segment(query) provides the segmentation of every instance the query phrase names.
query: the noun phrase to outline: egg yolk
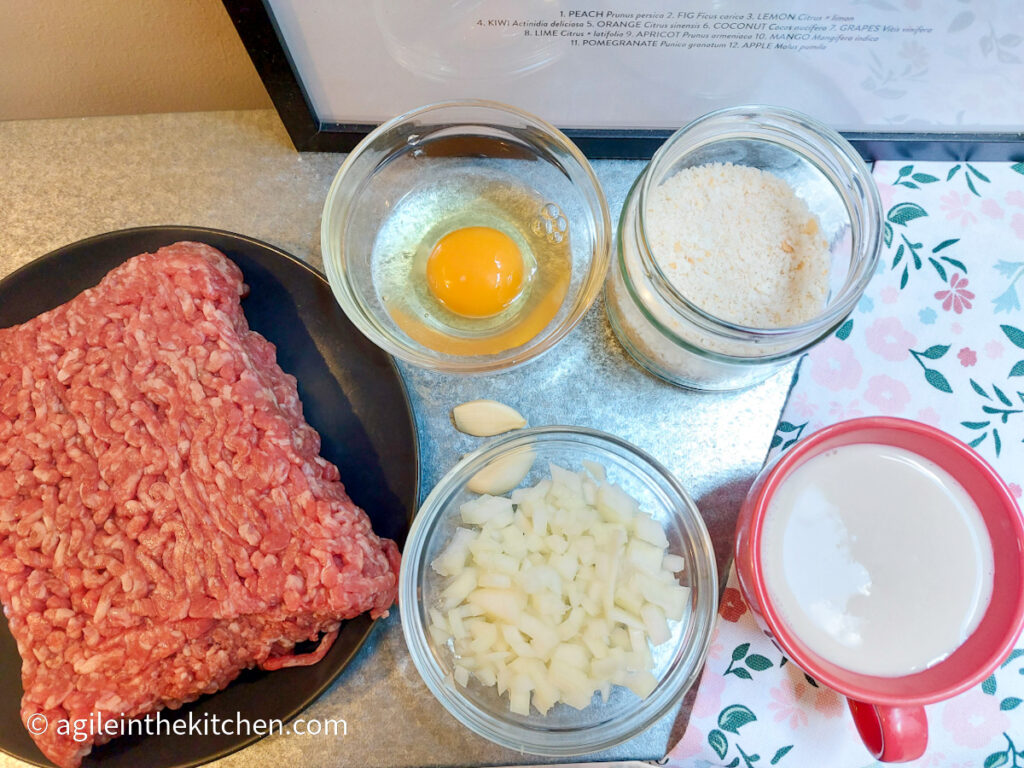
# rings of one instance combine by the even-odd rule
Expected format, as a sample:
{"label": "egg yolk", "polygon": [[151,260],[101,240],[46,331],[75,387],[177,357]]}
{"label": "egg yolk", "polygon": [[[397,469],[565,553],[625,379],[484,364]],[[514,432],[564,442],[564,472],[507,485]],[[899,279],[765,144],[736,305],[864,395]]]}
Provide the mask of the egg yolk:
{"label": "egg yolk", "polygon": [[524,263],[518,247],[508,235],[491,227],[475,226],[458,229],[448,233],[437,242],[427,260],[426,273],[429,290],[448,309],[462,316],[480,318],[492,316],[502,311],[519,295],[523,283]]}

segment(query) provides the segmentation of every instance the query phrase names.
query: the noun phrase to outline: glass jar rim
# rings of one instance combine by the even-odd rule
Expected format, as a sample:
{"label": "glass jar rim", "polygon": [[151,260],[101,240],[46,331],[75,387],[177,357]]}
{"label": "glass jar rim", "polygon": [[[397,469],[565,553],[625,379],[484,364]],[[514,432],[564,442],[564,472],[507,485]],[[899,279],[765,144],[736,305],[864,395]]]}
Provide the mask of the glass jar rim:
{"label": "glass jar rim", "polygon": [[[797,348],[809,346],[840,325],[853,309],[874,273],[881,249],[881,200],[869,170],[855,149],[835,130],[802,113],[787,108],[763,105],[743,105],[713,111],[695,119],[675,132],[655,153],[628,195],[637,195],[637,215],[636,240],[641,261],[653,288],[672,310],[710,335],[733,341],[776,344],[792,341]],[[730,321],[712,314],[689,299],[670,281],[658,262],[647,236],[647,200],[664,165],[670,167],[679,157],[672,157],[672,151],[698,128],[738,124],[733,129],[707,139],[695,141],[689,152],[720,141],[747,140],[777,144],[802,157],[825,176],[842,199],[852,231],[851,254],[862,256],[842,287],[840,298],[810,320],[790,326],[759,328]],[[858,199],[851,199],[831,168],[814,156],[813,149],[831,159],[862,192]],[[733,361],[747,358],[700,349],[701,353]],[[793,348],[775,355],[757,356],[758,362],[767,362],[774,358],[792,356]],[[623,227],[619,224],[620,250]]]}

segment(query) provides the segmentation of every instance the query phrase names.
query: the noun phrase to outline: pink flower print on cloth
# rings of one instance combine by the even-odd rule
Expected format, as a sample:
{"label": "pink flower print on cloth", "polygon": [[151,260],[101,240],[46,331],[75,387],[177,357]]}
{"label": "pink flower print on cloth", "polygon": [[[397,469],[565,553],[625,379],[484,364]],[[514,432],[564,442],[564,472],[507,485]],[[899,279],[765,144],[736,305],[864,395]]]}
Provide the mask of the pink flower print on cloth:
{"label": "pink flower print on cloth", "polygon": [[916,344],[917,338],[905,329],[901,321],[895,317],[878,318],[865,332],[865,340],[869,349],[886,360],[896,362],[907,359],[909,355],[909,349]]}
{"label": "pink flower print on cloth", "polygon": [[853,400],[848,402],[841,402],[837,400],[829,402],[829,409],[828,414],[831,422],[835,422],[859,417],[865,415],[860,406],[859,400]]}
{"label": "pink flower print on cloth", "polygon": [[915,768],[977,768],[970,760],[954,761],[944,753],[938,751],[933,754],[927,752],[918,762],[914,764]]}
{"label": "pink flower print on cloth", "polygon": [[695,700],[692,711],[694,717],[705,718],[711,717],[719,712],[722,706],[721,697],[726,688],[727,682],[725,678],[714,671],[705,675],[701,685],[701,695]]}
{"label": "pink flower print on cloth", "polygon": [[882,374],[871,377],[868,382],[868,386],[864,394],[864,400],[875,407],[879,413],[886,415],[897,415],[902,413],[911,400],[910,392],[904,383],[887,375]]}
{"label": "pink flower print on cloth", "polygon": [[808,724],[808,716],[802,700],[806,691],[811,687],[804,680],[794,681],[786,679],[769,691],[771,700],[768,705],[768,709],[772,711],[774,721],[780,723],[788,721],[788,728],[795,730]]}
{"label": "pink flower print on cloth", "polygon": [[974,688],[946,702],[942,712],[942,726],[956,744],[966,747],[975,748],[985,747],[997,739],[1001,739],[1001,734],[1010,728],[1010,720],[1006,713],[1000,709],[1000,699],[984,694],[979,688]]}
{"label": "pink flower print on cloth", "polygon": [[1004,214],[1003,210],[995,200],[987,199],[981,203],[981,212],[990,218],[999,219],[1003,218]]}
{"label": "pink flower print on cloth", "polygon": [[788,405],[795,417],[808,420],[814,416],[817,410],[817,404],[812,402],[807,393],[800,393],[793,395]]}
{"label": "pink flower print on cloth", "polygon": [[[684,734],[683,738],[671,751],[672,765],[692,765],[691,759],[706,754],[707,743],[704,733],[696,724],[691,721]],[[700,764],[711,765],[706,762]]]}
{"label": "pink flower print on cloth", "polygon": [[1011,227],[1017,238],[1024,239],[1024,214],[1019,213],[1015,213],[1011,220]]}
{"label": "pink flower print on cloth", "polygon": [[953,220],[959,219],[959,226],[966,226],[976,222],[976,217],[968,210],[971,202],[971,196],[967,193],[961,193],[954,191],[944,196],[940,200],[940,206],[942,210],[946,212],[946,219]]}
{"label": "pink flower print on cloth", "polygon": [[939,291],[934,294],[935,299],[942,301],[942,308],[946,311],[953,310],[956,314],[960,314],[966,309],[971,309],[975,294],[967,289],[969,280],[955,272],[950,278],[948,290]]}
{"label": "pink flower print on cloth", "polygon": [[838,391],[846,389],[854,389],[859,385],[862,373],[862,365],[848,344],[832,335],[818,346],[814,357],[808,359],[812,379],[821,386],[832,391]]}
{"label": "pink flower print on cloth", "polygon": [[900,291],[896,286],[888,286],[880,292],[879,297],[884,304],[894,304],[899,301]]}
{"label": "pink flower print on cloth", "polygon": [[986,356],[991,359],[994,360],[1000,359],[1003,355],[1004,349],[1003,345],[998,340],[992,340],[987,342],[984,348]]}
{"label": "pink flower print on cloth", "polygon": [[708,652],[707,661],[713,661],[721,658],[725,649],[723,644],[720,639],[721,627],[720,623],[717,622],[712,632],[711,641]]}

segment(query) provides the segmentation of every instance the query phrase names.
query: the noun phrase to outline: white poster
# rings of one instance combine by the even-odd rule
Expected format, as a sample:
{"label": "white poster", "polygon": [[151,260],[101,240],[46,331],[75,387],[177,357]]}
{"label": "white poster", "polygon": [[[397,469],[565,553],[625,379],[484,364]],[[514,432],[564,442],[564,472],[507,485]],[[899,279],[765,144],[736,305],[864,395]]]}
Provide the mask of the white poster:
{"label": "white poster", "polygon": [[845,131],[1024,131],[1024,2],[1016,0],[700,0],[684,3],[661,0],[400,0],[271,0],[270,5],[319,118],[338,123],[377,123],[412,108],[444,99],[474,97],[504,101],[535,113],[564,128],[674,128],[712,109],[740,104],[766,103],[799,109]]}

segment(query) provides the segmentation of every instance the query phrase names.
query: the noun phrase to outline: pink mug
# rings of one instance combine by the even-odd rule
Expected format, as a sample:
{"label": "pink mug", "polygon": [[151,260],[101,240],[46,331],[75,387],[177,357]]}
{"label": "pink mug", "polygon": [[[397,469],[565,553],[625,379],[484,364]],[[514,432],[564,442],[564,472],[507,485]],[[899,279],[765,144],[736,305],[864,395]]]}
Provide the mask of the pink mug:
{"label": "pink mug", "polygon": [[[917,422],[885,417],[869,417],[838,423],[810,435],[761,471],[748,493],[738,518],[735,560],[740,586],[760,626],[790,660],[823,684],[846,696],[853,719],[864,743],[876,759],[887,762],[909,761],[922,756],[927,745],[927,723],[923,706],[955,696],[985,680],[1009,654],[1024,625],[1024,520],[1013,496],[998,474],[968,446],[942,431]],[[764,516],[774,493],[797,467],[823,452],[846,445],[865,443],[881,444],[903,448],[937,464],[956,478],[979,508],[993,546],[994,580],[991,600],[977,628],[948,658],[922,671],[901,677],[875,677],[844,669],[810,652],[781,620],[765,587],[760,554]]]}

